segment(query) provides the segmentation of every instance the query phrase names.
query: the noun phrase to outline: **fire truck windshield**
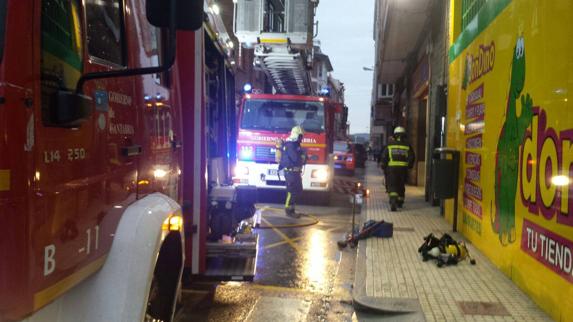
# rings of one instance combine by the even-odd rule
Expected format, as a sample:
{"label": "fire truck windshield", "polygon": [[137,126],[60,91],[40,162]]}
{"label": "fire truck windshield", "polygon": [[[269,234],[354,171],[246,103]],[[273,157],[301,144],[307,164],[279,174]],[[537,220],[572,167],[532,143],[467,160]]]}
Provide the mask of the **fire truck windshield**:
{"label": "fire truck windshield", "polygon": [[266,130],[278,132],[287,132],[291,130],[293,126],[300,125],[306,132],[323,133],[325,128],[324,113],[324,108],[323,104],[319,102],[299,101],[273,100],[249,100],[244,104],[241,126],[242,129],[255,130]]}
{"label": "fire truck windshield", "polygon": [[345,153],[351,150],[351,148],[347,142],[345,141],[335,141],[333,146],[333,150],[336,152],[341,152]]}

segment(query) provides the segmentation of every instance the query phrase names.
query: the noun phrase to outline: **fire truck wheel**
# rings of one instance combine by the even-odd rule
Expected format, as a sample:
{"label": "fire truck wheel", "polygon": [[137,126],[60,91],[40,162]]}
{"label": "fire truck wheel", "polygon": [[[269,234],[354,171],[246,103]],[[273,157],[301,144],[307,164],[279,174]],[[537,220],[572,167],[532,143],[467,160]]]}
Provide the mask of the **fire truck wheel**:
{"label": "fire truck wheel", "polygon": [[182,264],[182,254],[181,237],[179,232],[172,232],[166,238],[161,248],[156,264],[153,277],[150,288],[144,322],[169,322],[173,320],[178,294],[180,287],[180,276]]}

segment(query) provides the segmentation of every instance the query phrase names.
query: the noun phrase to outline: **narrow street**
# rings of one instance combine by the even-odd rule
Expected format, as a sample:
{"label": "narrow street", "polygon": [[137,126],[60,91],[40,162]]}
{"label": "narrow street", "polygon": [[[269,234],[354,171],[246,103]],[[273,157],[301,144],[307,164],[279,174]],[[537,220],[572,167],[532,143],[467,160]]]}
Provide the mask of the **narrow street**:
{"label": "narrow street", "polygon": [[0,317],[0,322],[28,322],[347,321],[351,322],[534,321],[573,322],[573,44],[565,40],[573,31],[573,0],[362,0],[0,0]]}
{"label": "narrow street", "polygon": [[[298,220],[286,217],[280,203],[281,193],[272,193],[258,197],[264,200],[269,200],[273,203],[259,203],[258,208],[263,210],[261,228],[257,229],[260,239],[257,272],[254,282],[249,283],[226,282],[218,284],[194,284],[192,288],[183,291],[183,308],[178,312],[177,321],[352,321],[353,312],[351,294],[352,289],[355,251],[350,249],[339,251],[336,242],[342,239],[351,226],[352,212],[347,196],[340,193],[334,193],[331,202],[332,207],[313,205],[318,202],[309,196],[305,196],[304,204],[299,206],[298,210],[307,215]],[[350,177],[341,177],[346,181],[355,180]],[[293,227],[298,224],[304,227]]]}

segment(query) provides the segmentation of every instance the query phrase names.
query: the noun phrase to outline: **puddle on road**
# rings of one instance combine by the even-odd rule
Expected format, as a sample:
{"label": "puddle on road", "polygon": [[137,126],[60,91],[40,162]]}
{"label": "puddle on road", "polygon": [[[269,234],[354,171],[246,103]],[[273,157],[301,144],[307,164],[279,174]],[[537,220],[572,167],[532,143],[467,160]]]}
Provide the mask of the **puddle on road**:
{"label": "puddle on road", "polygon": [[253,309],[247,317],[246,321],[260,322],[273,321],[306,321],[311,305],[310,301],[304,299],[277,297],[261,297],[257,302]]}

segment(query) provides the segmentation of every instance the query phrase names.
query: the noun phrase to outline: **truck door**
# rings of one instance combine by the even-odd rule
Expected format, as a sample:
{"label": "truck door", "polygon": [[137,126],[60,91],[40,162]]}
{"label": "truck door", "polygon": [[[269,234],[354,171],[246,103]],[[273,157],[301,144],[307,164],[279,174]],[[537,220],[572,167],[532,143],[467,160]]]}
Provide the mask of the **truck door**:
{"label": "truck door", "polygon": [[42,262],[33,274],[34,283],[39,291],[93,263],[92,267],[103,264],[103,255],[111,245],[116,225],[123,210],[136,196],[137,163],[141,138],[137,125],[138,119],[133,106],[133,80],[114,78],[86,82],[84,93],[93,99],[91,116],[81,125],[72,127],[55,124],[52,116],[58,107],[53,95],[59,90],[74,90],[77,81],[82,73],[126,68],[128,62],[124,15],[124,3],[120,0],[83,0],[85,7],[81,10],[82,0],[39,0],[41,7],[41,66],[41,104],[37,104],[36,141],[36,163],[34,212],[31,233],[34,238],[33,248]]}
{"label": "truck door", "polygon": [[[158,191],[163,193],[177,201],[181,201],[179,196],[180,188],[180,171],[179,160],[181,151],[180,114],[177,96],[171,93],[177,93],[177,83],[173,78],[173,73],[169,71],[161,74],[144,75],[136,81],[135,95],[137,104],[142,116],[142,130],[146,139],[143,144],[143,154],[139,164],[138,179],[138,198],[142,198],[150,193]],[[134,53],[135,65],[139,67],[157,66],[164,62],[167,45],[167,34],[161,30],[150,25],[143,11],[140,11],[133,24],[136,29],[135,34],[142,36],[138,39],[142,44],[132,49]],[[145,0],[136,0],[140,7],[145,7]]]}
{"label": "truck door", "polygon": [[28,302],[31,293],[28,273],[31,266],[30,250],[29,213],[30,185],[33,179],[33,137],[35,93],[34,82],[36,74],[34,68],[37,64],[34,60],[34,27],[32,23],[34,15],[34,3],[30,1],[0,1],[0,257],[2,262],[0,266],[0,320],[18,318],[29,311]]}

